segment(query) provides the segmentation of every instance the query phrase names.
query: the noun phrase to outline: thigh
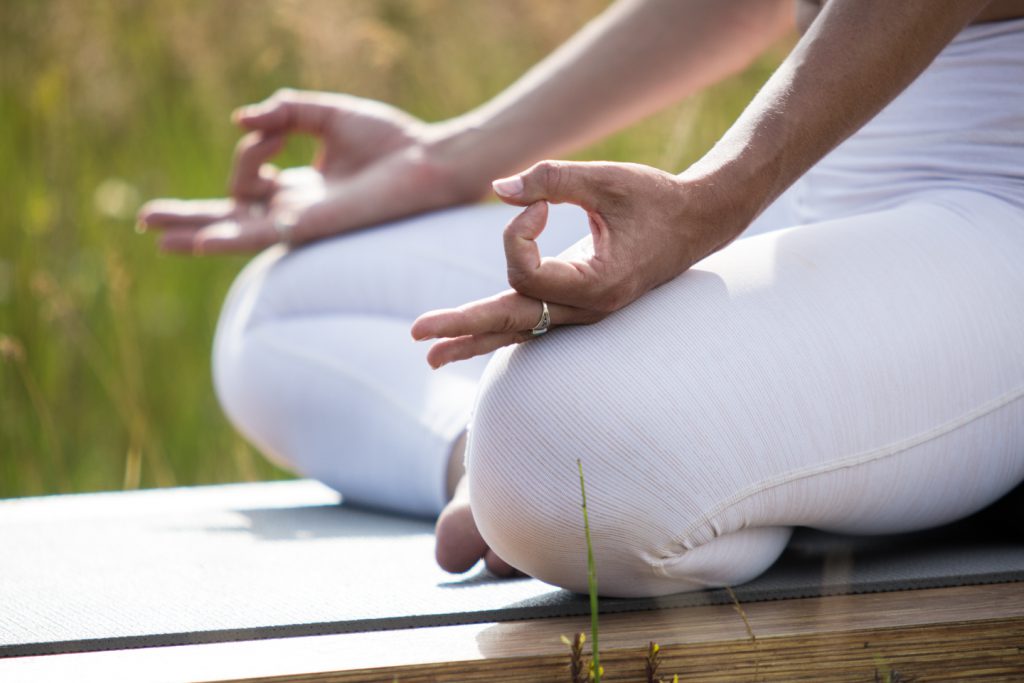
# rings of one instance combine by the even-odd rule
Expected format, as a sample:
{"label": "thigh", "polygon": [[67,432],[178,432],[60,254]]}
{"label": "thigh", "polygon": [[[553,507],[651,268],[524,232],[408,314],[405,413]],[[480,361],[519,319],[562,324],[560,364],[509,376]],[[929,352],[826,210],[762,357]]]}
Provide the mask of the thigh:
{"label": "thigh", "polygon": [[[525,570],[563,585],[581,577],[576,458],[584,462],[595,541],[614,582],[630,590],[643,577],[676,578],[682,559],[708,543],[749,529],[805,525],[856,532],[899,531],[939,524],[970,513],[1001,495],[1024,477],[1024,331],[1020,303],[1024,298],[1024,223],[1019,212],[981,195],[965,193],[909,203],[891,210],[773,232],[740,240],[595,326],[561,329],[495,357],[485,373],[469,448],[470,487],[480,529],[499,555]],[[670,592],[659,582],[653,591]]]}

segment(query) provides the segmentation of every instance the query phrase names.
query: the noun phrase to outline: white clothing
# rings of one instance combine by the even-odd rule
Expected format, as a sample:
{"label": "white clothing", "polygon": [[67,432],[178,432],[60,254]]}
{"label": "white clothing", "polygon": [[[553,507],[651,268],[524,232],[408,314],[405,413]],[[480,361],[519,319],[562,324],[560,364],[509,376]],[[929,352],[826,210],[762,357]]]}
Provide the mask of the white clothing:
{"label": "white clothing", "polygon": [[[409,332],[414,319],[428,310],[456,306],[507,289],[501,231],[519,209],[495,204],[442,211],[327,240],[288,253],[278,246],[257,257],[240,275],[227,298],[214,343],[214,381],[224,409],[238,429],[274,461],[338,489],[349,502],[423,516],[435,516],[446,503],[447,460],[454,443],[466,428],[487,357],[480,357],[432,371],[425,360],[427,345],[414,343]],[[551,224],[541,239],[549,252],[558,253],[587,233],[585,218],[573,207],[552,207]]]}
{"label": "white clothing", "polygon": [[[427,516],[443,506],[447,455],[476,407],[466,456],[473,509],[481,533],[498,555],[533,576],[577,591],[587,590],[576,459],[582,458],[601,592],[610,596],[654,595],[748,581],[774,562],[795,524],[853,533],[897,532],[938,525],[977,511],[1024,480],[1024,83],[1024,20],[967,27],[922,76],[861,131],[820,162],[735,242],[597,325],[560,328],[525,344],[432,372],[408,332],[413,319],[424,311],[461,304],[506,289],[500,231],[516,210],[499,205],[452,209],[325,241],[288,253],[276,248],[248,266],[229,296],[217,335],[214,362],[216,387],[229,417],[265,453],[340,490],[351,501]],[[544,236],[546,253],[557,253],[587,232],[585,216],[573,207],[553,207]]]}

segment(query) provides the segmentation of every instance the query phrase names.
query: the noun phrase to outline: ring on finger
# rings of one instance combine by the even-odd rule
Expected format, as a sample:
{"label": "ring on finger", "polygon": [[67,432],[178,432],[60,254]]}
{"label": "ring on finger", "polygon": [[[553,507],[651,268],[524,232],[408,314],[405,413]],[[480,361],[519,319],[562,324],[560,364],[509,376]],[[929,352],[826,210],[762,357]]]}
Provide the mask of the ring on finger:
{"label": "ring on finger", "polygon": [[542,300],[542,310],[540,318],[538,322],[531,330],[531,332],[534,337],[542,335],[548,331],[550,324],[550,314],[548,304]]}
{"label": "ring on finger", "polygon": [[248,203],[245,210],[248,218],[253,219],[257,219],[262,218],[266,215],[267,209],[266,203],[262,201],[255,201]]}
{"label": "ring on finger", "polygon": [[272,224],[274,229],[277,234],[278,242],[290,247],[293,239],[293,233],[297,220],[292,214],[279,214],[273,217]]}

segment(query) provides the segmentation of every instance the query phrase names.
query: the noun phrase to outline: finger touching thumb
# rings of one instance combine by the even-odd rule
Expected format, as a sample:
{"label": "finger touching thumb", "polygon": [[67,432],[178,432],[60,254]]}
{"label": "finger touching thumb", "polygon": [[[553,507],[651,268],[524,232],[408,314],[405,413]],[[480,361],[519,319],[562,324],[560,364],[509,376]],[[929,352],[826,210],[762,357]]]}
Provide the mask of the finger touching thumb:
{"label": "finger touching thumb", "polygon": [[288,113],[285,107],[271,100],[266,102],[241,107],[232,112],[232,121],[244,129],[255,131],[276,131],[288,128]]}
{"label": "finger touching thumb", "polygon": [[231,116],[235,123],[245,129],[262,131],[299,132],[315,135],[324,134],[335,108],[322,94],[287,90],[282,90],[263,102],[238,108]]}
{"label": "finger touching thumb", "polygon": [[505,232],[506,237],[514,237],[522,240],[535,241],[546,226],[548,212],[547,202],[539,201],[530,205],[507,225]]}
{"label": "finger touching thumb", "polygon": [[522,173],[493,181],[492,186],[497,196],[507,203],[520,206],[526,206],[542,200],[554,203],[572,203],[588,209],[594,208],[600,196],[597,190],[597,179],[598,167],[591,164],[574,162],[556,161],[541,161]]}

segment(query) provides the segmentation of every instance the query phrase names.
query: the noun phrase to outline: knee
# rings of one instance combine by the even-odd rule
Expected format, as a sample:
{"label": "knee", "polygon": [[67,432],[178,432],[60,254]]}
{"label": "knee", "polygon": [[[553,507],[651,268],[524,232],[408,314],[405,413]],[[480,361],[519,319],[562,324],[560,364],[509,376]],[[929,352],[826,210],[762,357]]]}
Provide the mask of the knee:
{"label": "knee", "polygon": [[215,391],[222,409],[235,427],[261,450],[283,465],[288,465],[272,455],[280,450],[268,442],[268,436],[260,426],[272,423],[267,412],[273,409],[266,405],[266,392],[260,387],[267,365],[265,350],[261,349],[257,337],[258,324],[273,317],[275,294],[268,274],[283,252],[273,248],[259,256],[247,265],[232,284],[218,319],[212,353],[212,374]]}
{"label": "knee", "polygon": [[[579,459],[584,473],[592,545],[601,595],[625,597],[671,593],[693,588],[665,578],[656,571],[671,531],[652,517],[651,500],[631,500],[645,475],[625,466],[628,454],[615,452],[615,444],[603,444],[595,415],[576,398],[575,374],[556,344],[527,345],[497,353],[485,373],[471,427],[467,455],[467,473],[473,514],[482,536],[496,553],[518,569],[541,580],[577,592],[588,592],[587,549],[584,530]],[[616,425],[604,425],[603,429],[618,429]]]}
{"label": "knee", "polygon": [[545,358],[551,353],[537,353],[539,345],[527,344],[517,348],[501,350],[493,357],[482,379],[467,446],[466,462],[472,511],[481,534],[495,552],[518,569],[550,583],[582,592],[587,591],[587,568],[578,471],[574,452],[565,446],[568,425],[562,423],[564,408],[550,390],[564,379],[560,370],[557,377],[543,375],[554,366]]}
{"label": "knee", "polygon": [[490,547],[513,566],[538,579],[578,592],[587,592],[587,549],[584,531],[579,460],[582,464],[592,545],[601,595],[620,597],[653,596],[741,583],[761,574],[780,554],[790,533],[786,527],[752,528],[752,520],[737,518],[736,524],[717,525],[705,517],[722,498],[709,495],[708,479],[687,465],[689,446],[658,435],[630,417],[629,394],[613,397],[606,386],[586,385],[599,369],[580,366],[588,351],[566,337],[579,335],[568,330],[539,344],[528,344],[498,353],[485,372],[470,433],[467,460],[471,505],[479,530]]}

